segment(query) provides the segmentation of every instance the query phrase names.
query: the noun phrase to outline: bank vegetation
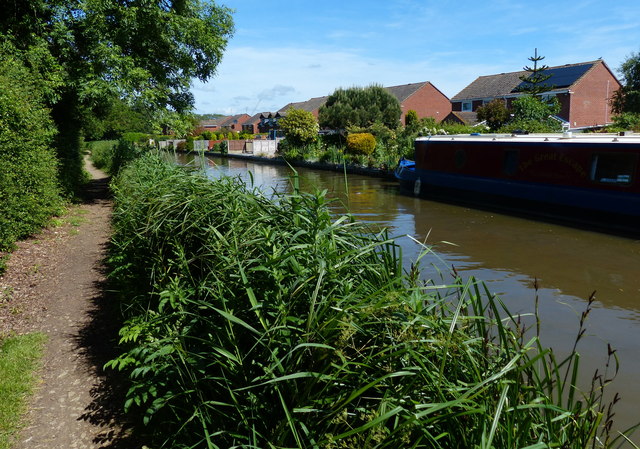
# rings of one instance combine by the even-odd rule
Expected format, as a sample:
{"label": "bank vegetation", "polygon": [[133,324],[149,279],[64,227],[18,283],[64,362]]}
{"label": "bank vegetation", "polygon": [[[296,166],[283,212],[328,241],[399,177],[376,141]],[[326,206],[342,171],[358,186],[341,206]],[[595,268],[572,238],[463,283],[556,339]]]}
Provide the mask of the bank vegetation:
{"label": "bank vegetation", "polygon": [[[324,192],[268,195],[232,177],[210,181],[200,171],[182,168],[149,153],[129,164],[113,181],[115,200],[112,248],[109,261],[112,286],[117,291],[122,312],[121,355],[107,365],[127,375],[130,383],[125,407],[146,435],[149,447],[356,448],[514,448],[611,448],[627,438],[613,430],[613,404],[605,401],[605,391],[616,372],[615,351],[610,351],[607,367],[594,377],[590,388],[580,392],[577,386],[580,374],[578,349],[562,359],[541,343],[532,318],[532,329],[525,329],[521,317],[513,316],[498,297],[476,279],[422,279],[418,260],[412,267],[403,267],[400,249],[384,230],[375,232],[348,216],[332,216]],[[584,329],[576,328],[577,346]]]}

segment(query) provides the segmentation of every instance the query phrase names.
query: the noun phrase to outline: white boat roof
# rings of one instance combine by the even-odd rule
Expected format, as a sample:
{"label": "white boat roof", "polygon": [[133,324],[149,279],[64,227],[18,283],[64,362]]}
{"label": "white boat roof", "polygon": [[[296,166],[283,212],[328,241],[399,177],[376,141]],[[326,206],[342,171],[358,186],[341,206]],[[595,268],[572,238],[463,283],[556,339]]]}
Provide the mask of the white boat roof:
{"label": "white boat roof", "polygon": [[493,141],[530,142],[551,142],[574,143],[633,143],[640,144],[640,134],[634,133],[625,133],[622,135],[615,133],[570,133],[519,134],[467,134],[445,135],[437,135],[421,137],[417,138],[416,141],[460,141],[464,142]]}

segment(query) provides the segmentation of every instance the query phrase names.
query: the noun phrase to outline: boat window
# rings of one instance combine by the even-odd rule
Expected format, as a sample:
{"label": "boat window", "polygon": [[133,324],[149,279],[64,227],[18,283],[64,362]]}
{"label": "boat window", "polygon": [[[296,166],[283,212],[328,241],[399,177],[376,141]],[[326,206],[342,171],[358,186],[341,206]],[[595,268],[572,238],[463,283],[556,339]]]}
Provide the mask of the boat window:
{"label": "boat window", "polygon": [[515,175],[517,171],[519,160],[519,152],[516,150],[508,150],[504,152],[504,156],[503,171],[505,175],[511,176]]}
{"label": "boat window", "polygon": [[631,184],[633,175],[638,158],[636,154],[622,153],[598,153],[593,155],[591,165],[590,177],[592,181],[611,184]]}

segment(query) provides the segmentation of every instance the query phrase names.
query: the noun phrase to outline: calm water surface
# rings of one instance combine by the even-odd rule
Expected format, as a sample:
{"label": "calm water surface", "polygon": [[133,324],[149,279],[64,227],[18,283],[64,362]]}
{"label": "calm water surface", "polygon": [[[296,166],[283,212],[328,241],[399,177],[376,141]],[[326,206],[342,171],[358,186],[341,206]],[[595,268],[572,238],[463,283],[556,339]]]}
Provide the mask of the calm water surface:
{"label": "calm water surface", "polygon": [[[415,259],[423,250],[410,236],[432,248],[434,252],[423,261],[445,273],[453,266],[464,278],[473,276],[486,282],[493,293],[499,294],[513,313],[529,313],[533,311],[536,293],[532,285],[537,278],[539,303],[544,343],[561,352],[569,349],[575,340],[580,316],[591,293],[596,291],[596,301],[587,324],[587,333],[579,347],[584,373],[590,373],[605,364],[608,342],[616,349],[621,362],[620,372],[609,392],[621,392],[622,400],[616,407],[615,427],[622,429],[640,421],[640,269],[640,241],[514,217],[400,195],[394,181],[349,174],[347,181],[340,173],[298,169],[302,191],[327,190],[330,197],[338,199],[333,206],[336,213],[349,211],[359,219],[374,225],[386,226],[401,246],[406,265]],[[246,180],[252,176],[254,184],[268,191],[291,191],[291,168],[234,159],[211,158],[206,165],[209,176],[216,177],[223,175],[239,176]],[[192,156],[179,156],[181,163],[203,164]],[[436,269],[431,268],[431,274],[435,276]]]}

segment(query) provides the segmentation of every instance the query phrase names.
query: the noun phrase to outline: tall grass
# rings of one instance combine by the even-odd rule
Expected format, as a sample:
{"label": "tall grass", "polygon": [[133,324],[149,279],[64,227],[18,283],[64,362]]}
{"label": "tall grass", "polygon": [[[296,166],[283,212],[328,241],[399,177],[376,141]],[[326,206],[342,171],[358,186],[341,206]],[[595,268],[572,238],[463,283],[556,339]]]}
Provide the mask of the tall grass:
{"label": "tall grass", "polygon": [[[611,372],[594,378],[593,388],[584,394],[576,389],[579,356],[576,351],[561,361],[533,335],[527,338],[520,324],[479,281],[458,279],[451,286],[420,282],[416,267],[404,274],[399,249],[385,232],[371,233],[361,224],[346,217],[331,217],[323,193],[283,195],[273,200],[234,179],[211,180],[146,155],[125,169],[114,182],[115,202],[113,248],[110,259],[112,279],[119,291],[125,324],[121,330],[122,354],[107,365],[127,372],[131,381],[126,407],[148,425],[150,442],[154,447],[261,448],[393,448],[612,447],[617,440],[611,433],[611,411],[602,396]],[[615,368],[615,353],[611,353],[611,370]]]}

